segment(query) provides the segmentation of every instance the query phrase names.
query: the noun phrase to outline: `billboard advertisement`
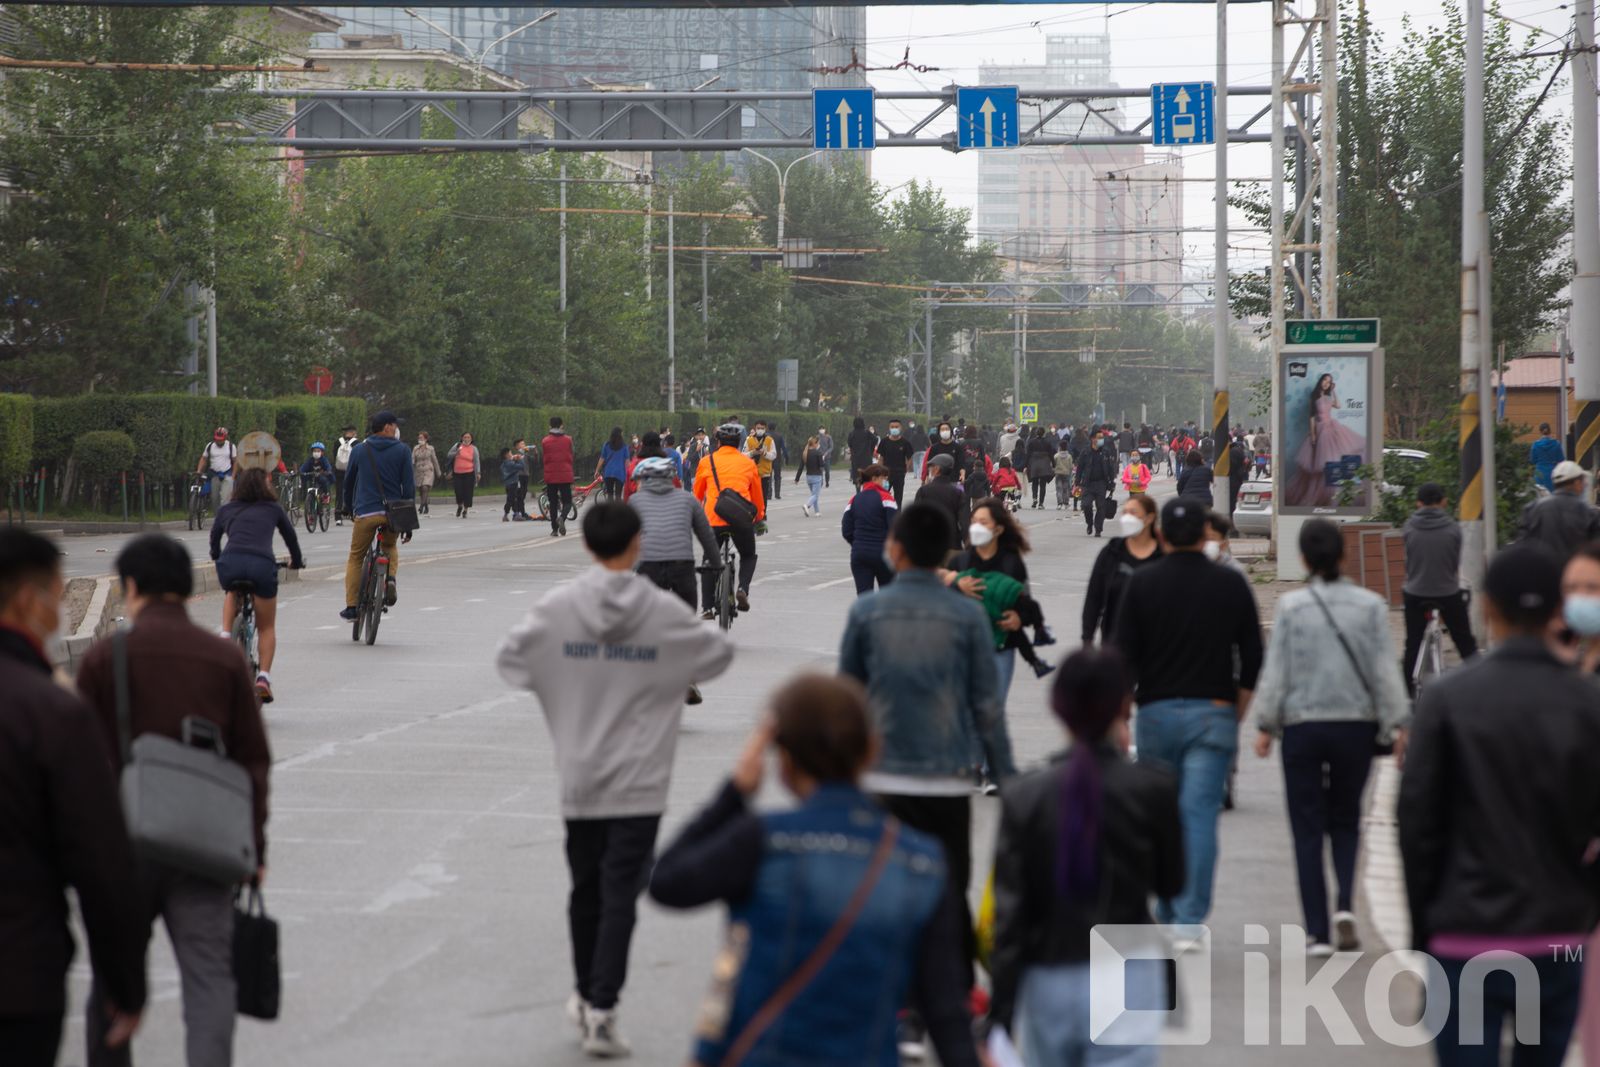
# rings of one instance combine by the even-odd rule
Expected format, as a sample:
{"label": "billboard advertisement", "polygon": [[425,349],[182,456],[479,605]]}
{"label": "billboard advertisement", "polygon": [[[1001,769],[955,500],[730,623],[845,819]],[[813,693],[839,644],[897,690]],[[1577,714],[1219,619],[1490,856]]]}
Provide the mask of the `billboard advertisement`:
{"label": "billboard advertisement", "polygon": [[1282,356],[1281,422],[1282,438],[1277,453],[1282,487],[1278,496],[1280,513],[1308,515],[1366,515],[1369,511],[1370,482],[1362,483],[1357,476],[1359,468],[1372,464],[1382,449],[1381,385],[1381,350],[1351,351],[1290,350]]}

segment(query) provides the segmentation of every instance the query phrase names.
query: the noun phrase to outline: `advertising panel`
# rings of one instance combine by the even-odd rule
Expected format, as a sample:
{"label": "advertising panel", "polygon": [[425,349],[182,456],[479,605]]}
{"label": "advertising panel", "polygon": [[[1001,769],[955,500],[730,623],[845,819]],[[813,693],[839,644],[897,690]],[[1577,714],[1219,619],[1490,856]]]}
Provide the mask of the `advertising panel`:
{"label": "advertising panel", "polygon": [[1370,510],[1370,482],[1359,482],[1357,470],[1372,463],[1382,449],[1381,385],[1381,349],[1356,352],[1290,349],[1283,355],[1281,402],[1282,439],[1276,452],[1282,487],[1278,497],[1280,513],[1307,515],[1366,515]]}

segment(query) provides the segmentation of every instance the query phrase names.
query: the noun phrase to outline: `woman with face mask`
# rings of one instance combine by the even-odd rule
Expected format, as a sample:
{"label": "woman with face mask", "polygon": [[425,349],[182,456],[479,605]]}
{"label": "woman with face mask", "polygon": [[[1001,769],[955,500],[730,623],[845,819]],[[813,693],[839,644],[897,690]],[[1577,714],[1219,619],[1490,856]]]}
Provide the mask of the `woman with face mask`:
{"label": "woman with face mask", "polygon": [[1115,629],[1116,610],[1128,580],[1136,570],[1160,558],[1163,553],[1155,534],[1157,510],[1154,500],[1145,494],[1125,501],[1115,522],[1115,535],[1100,552],[1092,569],[1084,604],[1082,620],[1082,640],[1085,647],[1093,647],[1097,629],[1104,643],[1108,644]]}
{"label": "woman with face mask", "polygon": [[1565,567],[1562,581],[1564,622],[1573,635],[1576,664],[1584,673],[1600,673],[1600,543],[1591,543],[1579,549]]}
{"label": "woman with face mask", "polygon": [[884,555],[888,533],[898,509],[888,485],[889,471],[881,464],[873,463],[861,470],[862,486],[842,515],[841,530],[844,540],[851,545],[850,565],[858,596],[886,586],[893,580],[894,572]]}
{"label": "woman with face mask", "polygon": [[[970,547],[952,558],[948,570],[940,572],[943,580],[969,596],[981,600],[983,592],[982,576],[983,572],[999,572],[1022,584],[1026,593],[1029,579],[1028,570],[1023,557],[1032,549],[1021,526],[999,498],[986,498],[973,505],[967,534]],[[997,669],[1000,677],[1000,696],[1003,709],[1015,669],[1016,649],[1008,647],[995,652]],[[997,625],[1004,630],[1014,633],[1022,628],[1022,619],[1014,612],[1007,612]],[[1054,637],[1041,625],[1032,642],[1036,646],[1054,644]],[[977,571],[976,576],[960,577],[963,571]]]}
{"label": "woman with face mask", "polygon": [[964,451],[951,423],[946,421],[939,423],[936,431],[931,437],[928,449],[925,454],[920,474],[924,481],[928,479],[927,466],[933,457],[939,455],[949,455],[954,463],[953,480],[964,481]]}

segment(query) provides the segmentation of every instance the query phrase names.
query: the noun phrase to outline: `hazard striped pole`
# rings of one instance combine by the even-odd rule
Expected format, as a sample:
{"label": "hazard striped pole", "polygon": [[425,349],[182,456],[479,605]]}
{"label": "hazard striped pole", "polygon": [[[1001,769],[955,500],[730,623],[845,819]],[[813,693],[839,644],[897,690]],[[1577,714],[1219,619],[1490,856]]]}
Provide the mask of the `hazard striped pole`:
{"label": "hazard striped pole", "polygon": [[1214,349],[1212,424],[1213,456],[1213,507],[1231,520],[1229,482],[1229,407],[1228,370],[1230,331],[1228,256],[1228,164],[1227,154],[1229,131],[1227,104],[1227,1],[1217,0],[1217,68],[1214,123],[1216,130],[1215,187]]}
{"label": "hazard striped pole", "polygon": [[[1576,0],[1574,19],[1574,61],[1573,174],[1575,275],[1572,284],[1570,339],[1574,358],[1573,377],[1578,404],[1572,457],[1593,474],[1597,460],[1597,446],[1600,442],[1600,176],[1597,172],[1597,157],[1600,153],[1596,95],[1596,57],[1594,51],[1594,0]],[[1565,365],[1561,385],[1565,388]]]}
{"label": "hazard striped pole", "polygon": [[[1480,380],[1483,362],[1480,304],[1483,289],[1479,273],[1483,266],[1483,231],[1480,216],[1484,210],[1484,44],[1483,40],[1484,0],[1466,0],[1463,154],[1463,212],[1462,216],[1459,440],[1460,484],[1459,514],[1463,537],[1461,575],[1475,592],[1481,593],[1487,558],[1487,531],[1484,519],[1485,482],[1482,461],[1482,434],[1485,430],[1481,407]],[[1482,595],[1472,597],[1474,630],[1483,633]],[[1487,424],[1487,432],[1493,433],[1492,421]]]}

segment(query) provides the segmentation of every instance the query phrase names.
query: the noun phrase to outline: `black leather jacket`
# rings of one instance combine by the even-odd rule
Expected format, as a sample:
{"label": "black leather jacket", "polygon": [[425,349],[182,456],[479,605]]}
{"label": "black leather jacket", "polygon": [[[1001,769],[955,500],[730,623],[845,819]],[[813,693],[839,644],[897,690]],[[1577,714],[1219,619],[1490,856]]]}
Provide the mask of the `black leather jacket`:
{"label": "black leather jacket", "polygon": [[1434,933],[1511,935],[1587,933],[1600,917],[1600,888],[1595,865],[1583,862],[1590,841],[1600,836],[1600,780],[1592,761],[1600,746],[1600,684],[1563,664],[1538,639],[1518,637],[1424,688],[1416,708],[1398,802],[1400,840],[1415,948],[1425,950]]}
{"label": "black leather jacket", "polygon": [[1172,897],[1182,889],[1186,877],[1176,783],[1166,770],[1148,764],[1131,762],[1108,745],[1095,751],[1103,782],[1099,897],[1092,901],[1064,901],[1056,885],[1056,859],[1059,849],[1059,807],[1066,756],[1057,756],[1048,767],[1014,778],[1002,786],[1002,812],[996,848],[994,944],[990,964],[993,991],[990,1019],[1009,1028],[1022,973],[1031,966],[1088,960],[1090,931],[1096,924],[1150,924],[1148,901],[1152,895]]}
{"label": "black leather jacket", "polygon": [[1590,505],[1580,496],[1559,490],[1544,498],[1535,501],[1524,510],[1518,539],[1532,541],[1543,545],[1559,555],[1564,560],[1570,558],[1584,544],[1600,538],[1600,510]]}

